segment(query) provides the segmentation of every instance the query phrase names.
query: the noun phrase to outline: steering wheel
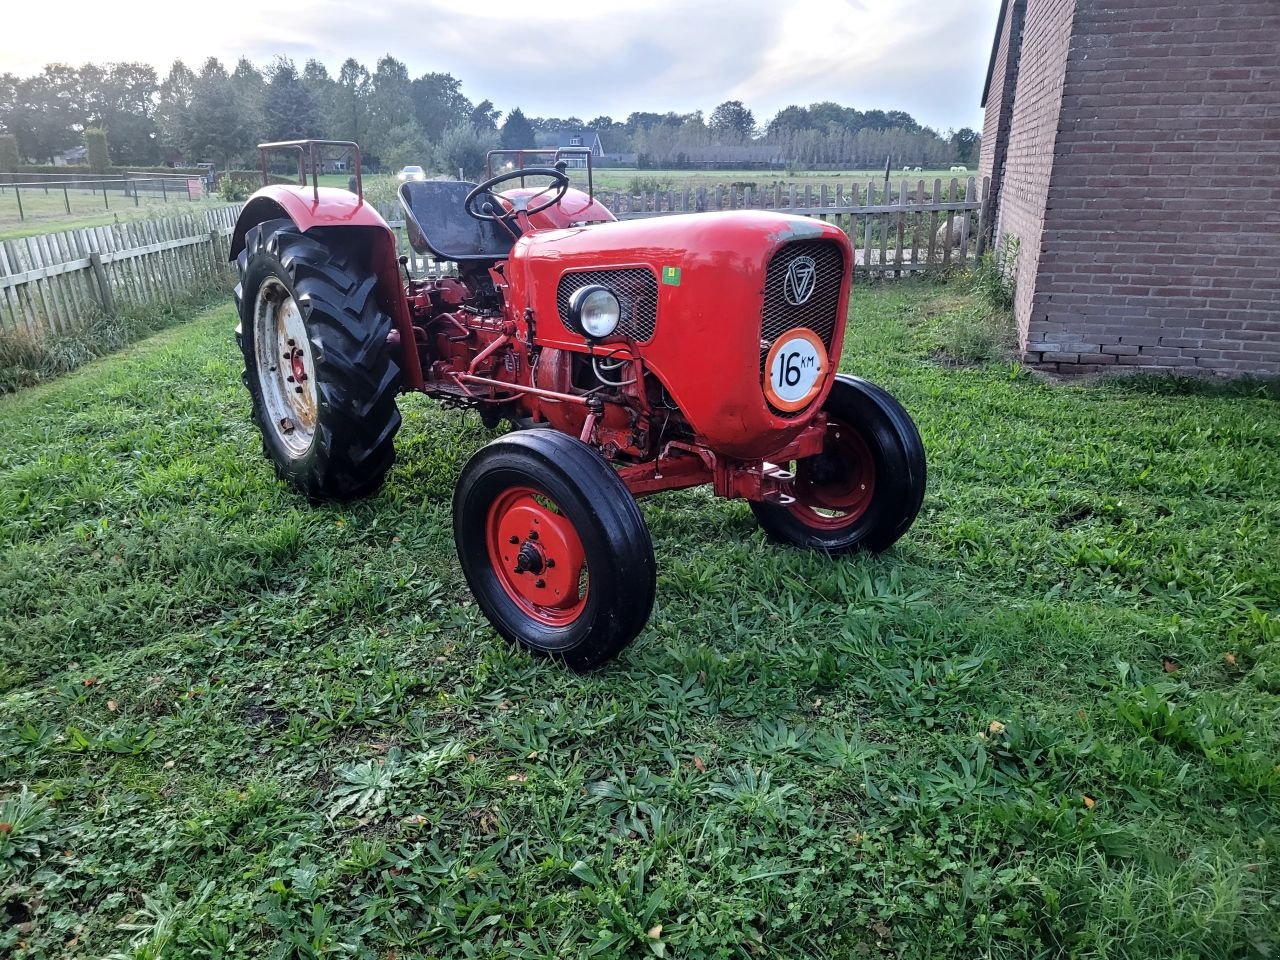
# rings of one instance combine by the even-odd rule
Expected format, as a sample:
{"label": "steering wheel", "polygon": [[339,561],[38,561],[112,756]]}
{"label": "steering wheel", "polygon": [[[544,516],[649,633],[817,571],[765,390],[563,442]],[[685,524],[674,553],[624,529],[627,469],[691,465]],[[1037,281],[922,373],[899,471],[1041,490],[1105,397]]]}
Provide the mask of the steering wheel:
{"label": "steering wheel", "polygon": [[[514,170],[491,178],[478,185],[467,194],[464,204],[465,213],[478,220],[495,222],[509,219],[521,212],[531,216],[561,202],[570,185],[570,179],[562,170],[554,167],[534,167]],[[554,182],[535,194],[510,198],[511,210],[504,209],[495,197],[485,203],[489,210],[477,205],[477,200],[487,194],[491,195],[493,188],[505,182],[533,176],[542,176],[552,178]],[[554,187],[556,192],[545,202],[534,206],[529,206],[529,200],[542,195]],[[497,206],[501,212],[492,209]]]}

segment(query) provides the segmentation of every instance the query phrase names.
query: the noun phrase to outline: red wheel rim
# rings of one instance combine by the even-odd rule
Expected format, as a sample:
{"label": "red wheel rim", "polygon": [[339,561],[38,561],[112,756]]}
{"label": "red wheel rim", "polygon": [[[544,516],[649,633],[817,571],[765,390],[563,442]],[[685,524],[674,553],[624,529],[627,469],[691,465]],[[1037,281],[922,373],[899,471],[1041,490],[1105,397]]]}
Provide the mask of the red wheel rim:
{"label": "red wheel rim", "polygon": [[545,494],[531,487],[513,487],[504,491],[491,506],[486,517],[485,538],[490,562],[498,581],[511,599],[526,615],[547,626],[560,627],[570,624],[580,616],[586,604],[588,583],[584,549],[572,523]]}
{"label": "red wheel rim", "polygon": [[792,495],[796,498],[789,508],[805,525],[827,529],[841,529],[856,523],[868,510],[874,496],[876,483],[876,469],[872,451],[861,432],[847,423],[831,419],[828,424],[822,453],[794,462],[795,478],[792,485]]}

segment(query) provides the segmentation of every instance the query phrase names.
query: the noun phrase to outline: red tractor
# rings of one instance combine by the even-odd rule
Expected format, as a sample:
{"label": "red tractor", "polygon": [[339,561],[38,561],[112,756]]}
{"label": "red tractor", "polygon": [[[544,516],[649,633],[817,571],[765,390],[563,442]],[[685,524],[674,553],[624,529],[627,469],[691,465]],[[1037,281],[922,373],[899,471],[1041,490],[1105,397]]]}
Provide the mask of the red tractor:
{"label": "red tractor", "polygon": [[[814,219],[756,210],[671,216],[620,222],[592,196],[590,159],[577,152],[494,151],[484,183],[409,179],[398,187],[410,244],[418,253],[456,264],[456,276],[402,277],[394,233],[362,195],[357,147],[340,143],[355,156],[354,192],[316,185],[316,155],[334,142],[304,141],[262,147],[264,175],[268,150],[295,150],[302,186],[265,186],[243,208],[230,249],[239,269],[237,334],[255,419],[278,474],[311,500],[345,500],[374,493],[394,462],[398,393],[418,390],[447,406],[475,410],[490,428],[508,420],[515,428],[482,447],[461,470],[453,500],[454,535],[461,568],[480,607],[503,637],[581,670],[609,660],[645,627],[655,597],[657,565],[637,497],[709,483],[719,497],[744,499],[772,540],[833,554],[885,550],[905,533],[921,507],[927,468],[920,436],[908,413],[884,389],[838,372],[852,276],[852,247],[842,230]],[[572,187],[565,167],[586,163],[588,191]]]}

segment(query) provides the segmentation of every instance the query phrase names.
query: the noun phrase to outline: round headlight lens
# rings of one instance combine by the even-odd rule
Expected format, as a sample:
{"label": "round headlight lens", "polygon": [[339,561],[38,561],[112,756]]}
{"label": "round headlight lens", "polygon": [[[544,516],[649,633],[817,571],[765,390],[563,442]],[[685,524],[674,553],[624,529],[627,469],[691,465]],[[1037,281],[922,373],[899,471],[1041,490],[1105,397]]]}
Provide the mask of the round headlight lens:
{"label": "round headlight lens", "polygon": [[621,310],[618,298],[608,288],[596,285],[581,288],[573,294],[570,300],[570,312],[577,325],[586,336],[597,339],[607,337],[614,333],[619,323]]}

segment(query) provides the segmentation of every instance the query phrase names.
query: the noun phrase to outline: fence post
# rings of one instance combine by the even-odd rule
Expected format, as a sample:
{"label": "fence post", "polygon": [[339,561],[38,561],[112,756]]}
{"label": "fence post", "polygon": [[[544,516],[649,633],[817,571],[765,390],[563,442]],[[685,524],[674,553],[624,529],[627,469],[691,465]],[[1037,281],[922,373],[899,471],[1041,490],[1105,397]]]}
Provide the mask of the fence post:
{"label": "fence post", "polygon": [[161,178],[162,192],[162,202],[167,204],[167,180],[163,177]]}
{"label": "fence post", "polygon": [[67,214],[70,215],[69,195],[67,186],[64,184],[63,188],[64,198],[64,206]]}
{"label": "fence post", "polygon": [[91,251],[90,256],[90,262],[98,289],[100,299],[104,312],[108,315],[114,315],[114,303],[109,281],[99,251]]}
{"label": "fence post", "polygon": [[26,220],[21,199],[21,186],[15,183],[14,188],[15,197],[17,201],[17,203],[20,221]]}

